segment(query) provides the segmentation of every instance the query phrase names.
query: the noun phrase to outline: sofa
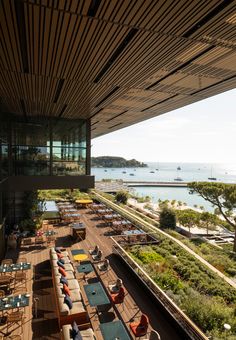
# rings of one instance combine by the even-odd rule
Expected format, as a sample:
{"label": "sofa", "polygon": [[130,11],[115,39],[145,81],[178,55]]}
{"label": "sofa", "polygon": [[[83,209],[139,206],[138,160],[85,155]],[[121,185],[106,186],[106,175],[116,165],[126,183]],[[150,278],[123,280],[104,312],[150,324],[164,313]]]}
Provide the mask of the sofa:
{"label": "sofa", "polygon": [[[50,248],[50,260],[52,273],[53,285],[55,295],[56,303],[56,314],[57,312],[59,326],[60,328],[65,324],[72,323],[70,322],[75,321],[79,324],[90,324],[88,314],[84,306],[82,298],[79,284],[75,276],[75,270],[68,256],[68,251],[61,251],[60,256],[63,261],[63,269],[66,274],[67,286],[69,290],[69,295],[64,291],[64,287],[61,281],[62,275],[59,270],[60,266],[58,264],[59,259],[56,251],[54,248]],[[67,294],[69,296],[71,305],[66,302],[66,298]]]}
{"label": "sofa", "polygon": [[[90,327],[86,329],[82,329],[85,327],[81,326],[81,328],[79,325],[80,330],[79,333],[82,339],[85,340],[92,340],[96,339],[92,328]],[[62,327],[62,331],[61,335],[62,340],[69,340],[73,339],[72,334],[72,326],[70,323],[69,325],[65,325]]]}

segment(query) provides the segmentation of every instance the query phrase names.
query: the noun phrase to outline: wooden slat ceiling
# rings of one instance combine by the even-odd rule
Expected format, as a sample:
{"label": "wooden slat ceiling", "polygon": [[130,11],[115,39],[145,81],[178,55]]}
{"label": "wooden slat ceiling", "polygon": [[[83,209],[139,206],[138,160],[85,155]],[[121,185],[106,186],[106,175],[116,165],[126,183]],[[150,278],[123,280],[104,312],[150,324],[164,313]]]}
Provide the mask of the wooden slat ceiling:
{"label": "wooden slat ceiling", "polygon": [[1,108],[4,113],[28,116],[55,117],[91,119],[93,138],[164,113],[236,87],[236,1],[224,0],[178,0],[33,0],[0,0],[0,92]]}

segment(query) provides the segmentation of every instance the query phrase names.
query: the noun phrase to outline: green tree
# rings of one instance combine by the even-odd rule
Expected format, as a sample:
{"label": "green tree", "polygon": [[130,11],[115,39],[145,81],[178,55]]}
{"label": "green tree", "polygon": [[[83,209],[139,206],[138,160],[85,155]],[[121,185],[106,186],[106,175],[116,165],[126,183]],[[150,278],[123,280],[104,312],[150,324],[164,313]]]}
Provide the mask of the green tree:
{"label": "green tree", "polygon": [[176,215],[174,210],[169,208],[166,206],[164,206],[161,211],[160,214],[159,220],[160,224],[160,227],[164,229],[164,228],[175,229],[176,225]]}
{"label": "green tree", "polygon": [[234,214],[236,207],[236,185],[234,184],[217,183],[209,182],[193,182],[188,184],[191,193],[195,192],[197,193],[206,200],[210,202],[214,206],[218,208],[221,215],[222,215],[229,225],[233,227],[235,231],[234,244],[233,249],[236,253],[236,218]]}
{"label": "green tree", "polygon": [[129,195],[127,191],[120,191],[116,193],[115,198],[117,202],[121,203],[126,204],[129,197]]}
{"label": "green tree", "polygon": [[180,211],[182,210],[177,211],[177,219],[180,224],[184,227],[186,227],[190,230],[188,231],[191,232],[191,228],[199,225],[199,213],[198,213],[191,209],[187,209],[185,210]]}
{"label": "green tree", "polygon": [[207,229],[207,236],[209,232],[209,229],[215,229],[219,221],[219,220],[216,215],[212,214],[208,212],[204,212],[200,214],[200,225],[201,225]]}

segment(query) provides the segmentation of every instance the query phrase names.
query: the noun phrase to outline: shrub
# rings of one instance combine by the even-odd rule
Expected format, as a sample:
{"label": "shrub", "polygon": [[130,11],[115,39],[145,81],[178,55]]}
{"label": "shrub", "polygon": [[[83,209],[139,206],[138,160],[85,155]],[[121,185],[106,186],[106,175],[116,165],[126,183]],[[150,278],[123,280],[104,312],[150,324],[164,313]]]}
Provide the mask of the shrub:
{"label": "shrub", "polygon": [[176,225],[176,217],[175,213],[172,209],[165,207],[161,210],[160,215],[160,227],[164,229],[164,228],[175,229]]}
{"label": "shrub", "polygon": [[117,202],[121,203],[126,204],[129,197],[129,196],[128,192],[124,191],[120,191],[116,193],[115,198]]}

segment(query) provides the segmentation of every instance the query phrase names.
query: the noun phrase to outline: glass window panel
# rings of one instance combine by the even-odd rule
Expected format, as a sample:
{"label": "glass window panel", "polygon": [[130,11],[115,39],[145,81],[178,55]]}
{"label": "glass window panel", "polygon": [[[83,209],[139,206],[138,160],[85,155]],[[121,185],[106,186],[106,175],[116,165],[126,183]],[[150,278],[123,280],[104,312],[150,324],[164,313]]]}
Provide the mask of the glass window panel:
{"label": "glass window panel", "polygon": [[79,164],[76,162],[53,162],[53,175],[80,175],[85,174],[85,164]]}

